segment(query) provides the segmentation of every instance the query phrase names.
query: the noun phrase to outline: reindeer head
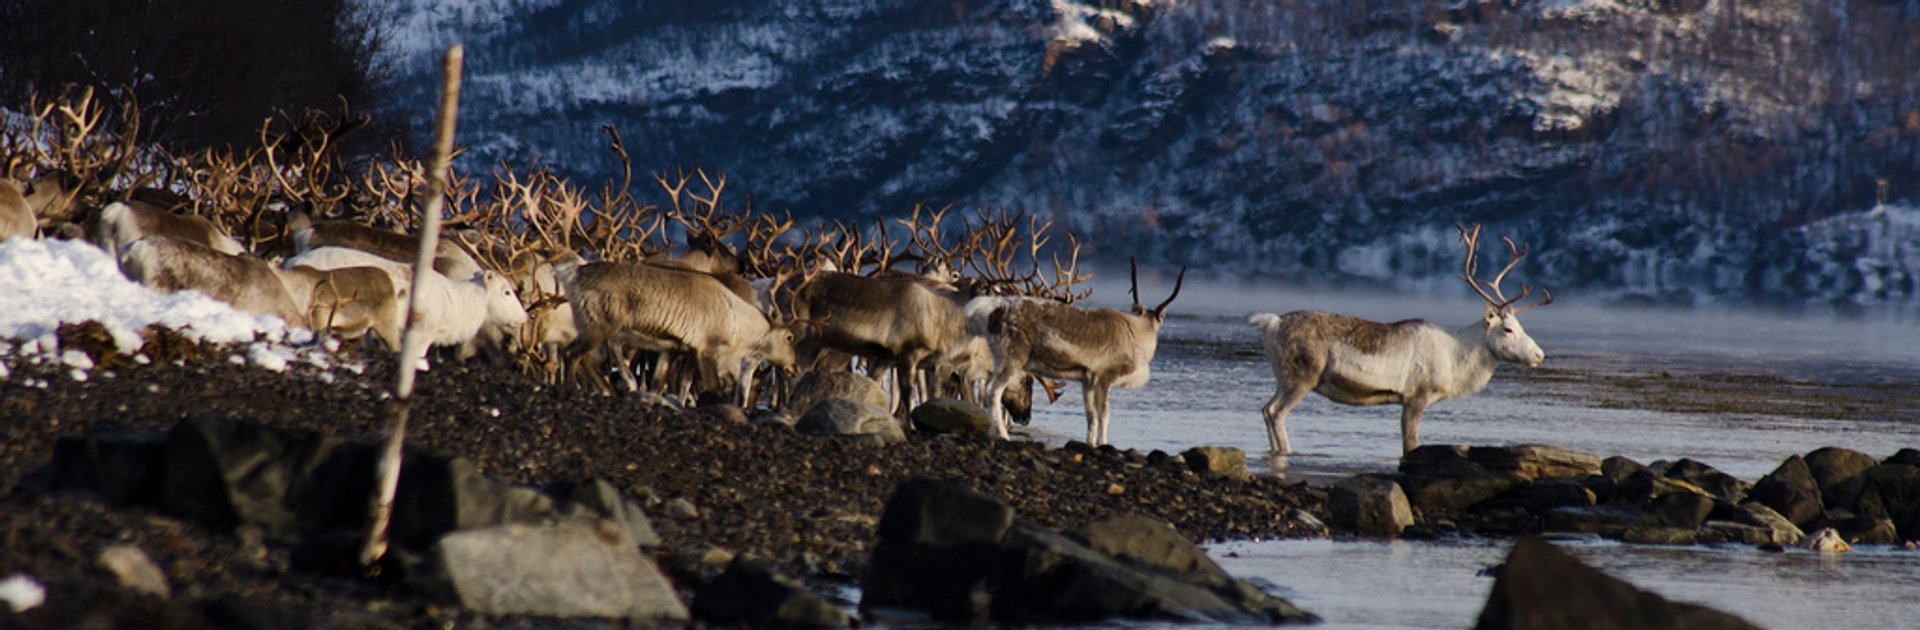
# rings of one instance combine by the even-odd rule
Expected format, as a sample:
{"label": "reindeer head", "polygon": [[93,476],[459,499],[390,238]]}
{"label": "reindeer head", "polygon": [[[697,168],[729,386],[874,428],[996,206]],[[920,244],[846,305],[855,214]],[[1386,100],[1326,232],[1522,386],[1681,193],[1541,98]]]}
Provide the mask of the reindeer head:
{"label": "reindeer head", "polygon": [[1543,288],[1544,300],[1521,308],[1514,305],[1531,294],[1534,287],[1523,285],[1520,294],[1511,299],[1505,298],[1500,286],[1508,272],[1515,267],[1528,250],[1527,246],[1518,246],[1509,238],[1502,239],[1509,247],[1510,259],[1491,281],[1483,281],[1475,278],[1477,245],[1481,227],[1477,224],[1470,228],[1458,226],[1467,254],[1462,276],[1475,291],[1489,303],[1483,314],[1487,348],[1501,361],[1536,367],[1544,360],[1544,353],[1518,321],[1516,314],[1552,303],[1552,293]]}
{"label": "reindeer head", "polygon": [[526,323],[528,315],[515,290],[512,281],[495,271],[488,270],[480,272],[486,295],[486,318],[489,323],[516,328]]}
{"label": "reindeer head", "polygon": [[1172,292],[1167,299],[1151,310],[1145,309],[1138,301],[1137,263],[1130,257],[1130,278],[1131,286],[1130,291],[1133,301],[1131,308],[1132,314],[1145,317],[1152,321],[1156,326],[1164,320],[1166,309],[1177,296],[1183,283],[1186,266],[1182,267],[1176,279],[1176,284]]}

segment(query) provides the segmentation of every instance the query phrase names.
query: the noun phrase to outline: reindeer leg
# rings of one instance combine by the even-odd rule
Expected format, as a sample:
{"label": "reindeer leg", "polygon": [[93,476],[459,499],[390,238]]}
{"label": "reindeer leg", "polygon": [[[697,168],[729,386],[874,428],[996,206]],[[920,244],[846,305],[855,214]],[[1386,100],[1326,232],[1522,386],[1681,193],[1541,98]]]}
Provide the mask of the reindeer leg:
{"label": "reindeer leg", "polygon": [[1096,391],[1100,388],[1096,386],[1095,378],[1090,377],[1082,381],[1083,400],[1087,422],[1087,444],[1094,446],[1100,446],[1096,431],[1098,427],[1099,414]]}
{"label": "reindeer leg", "polygon": [[1003,440],[1010,439],[1007,414],[1002,404],[1003,397],[1009,385],[1017,378],[1026,378],[1026,375],[1011,371],[1005,373],[996,373],[989,380],[987,386],[987,408],[989,412],[993,431],[996,437]]}
{"label": "reindeer leg", "polygon": [[1111,384],[1102,382],[1098,385],[1095,397],[1098,408],[1098,422],[1099,444],[1104,445],[1109,443],[1108,430],[1110,425],[1111,415],[1110,400]]}
{"label": "reindeer leg", "polygon": [[1410,452],[1418,447],[1418,426],[1421,416],[1428,401],[1423,398],[1408,398],[1402,405],[1401,427],[1403,447],[1403,454]]}
{"label": "reindeer leg", "polygon": [[1291,454],[1290,443],[1285,424],[1287,414],[1311,392],[1312,388],[1311,384],[1303,384],[1290,388],[1283,380],[1276,388],[1275,394],[1262,408],[1271,449],[1274,454]]}

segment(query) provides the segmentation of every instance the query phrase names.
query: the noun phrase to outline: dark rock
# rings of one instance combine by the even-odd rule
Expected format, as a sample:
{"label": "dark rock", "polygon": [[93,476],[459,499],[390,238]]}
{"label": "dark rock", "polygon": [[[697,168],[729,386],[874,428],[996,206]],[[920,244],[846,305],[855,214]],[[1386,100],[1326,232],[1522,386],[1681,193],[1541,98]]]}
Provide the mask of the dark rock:
{"label": "dark rock", "polygon": [[1897,465],[1920,466],[1920,449],[1909,447],[1901,449],[1881,462],[1881,464],[1892,465]]}
{"label": "dark rock", "polygon": [[1900,543],[1899,532],[1891,520],[1883,518],[1854,517],[1847,519],[1834,521],[1834,528],[1848,542],[1856,544],[1878,544],[1891,545]]}
{"label": "dark rock", "polygon": [[1166,571],[1194,583],[1216,588],[1229,586],[1233,579],[1199,547],[1180,535],[1166,522],[1138,515],[1123,515],[1091,522],[1067,533],[1097,553],[1121,560]]}
{"label": "dark rock", "polygon": [[702,405],[696,409],[697,413],[714,421],[731,424],[746,424],[748,420],[747,411],[735,404],[727,403],[716,403]]}
{"label": "dark rock", "polygon": [[1775,533],[1767,527],[1732,521],[1710,520],[1703,524],[1698,533],[1698,542],[1707,544],[1724,543],[1734,543],[1759,546],[1760,545],[1777,544]]}
{"label": "dark rock", "polygon": [[788,411],[803,414],[821,402],[830,398],[841,398],[865,403],[884,410],[888,408],[889,399],[881,385],[877,381],[862,375],[844,371],[814,370],[802,376],[795,382],[792,395],[786,402],[785,407]]}
{"label": "dark rock", "polygon": [[1632,473],[1615,487],[1615,497],[1617,501],[1638,505],[1647,505],[1654,499],[1670,493],[1683,492],[1712,497],[1710,493],[1688,482],[1660,475],[1650,468]]}
{"label": "dark rock", "polygon": [[1558,480],[1522,483],[1504,493],[1478,504],[1475,509],[1501,510],[1506,509],[1537,513],[1541,513],[1554,508],[1591,506],[1595,504],[1595,495],[1579,483],[1562,479]]}
{"label": "dark rock", "polygon": [[1757,501],[1749,501],[1739,504],[1742,512],[1739,522],[1760,527],[1768,531],[1769,542],[1785,546],[1793,546],[1798,544],[1804,536],[1804,531],[1776,511]]}
{"label": "dark rock", "polygon": [[1401,475],[1400,481],[1411,505],[1419,510],[1425,518],[1464,513],[1473,506],[1503,493],[1514,487],[1517,481],[1501,476],[1497,476],[1468,462],[1463,462],[1466,467],[1452,467],[1461,475],[1445,476]]}
{"label": "dark rock", "polygon": [[555,514],[552,498],[532,489],[510,485],[483,476],[467,458],[424,452],[408,454],[403,463],[397,486],[389,538],[397,544],[424,550],[448,532],[518,523],[540,522]]}
{"label": "dark rock", "polygon": [[1641,522],[1647,525],[1693,530],[1705,522],[1715,507],[1715,500],[1706,496],[1685,492],[1676,492],[1660,496],[1652,500],[1643,511]]}
{"label": "dark rock", "polygon": [[954,483],[915,479],[903,483],[889,500],[879,528],[880,536],[864,579],[861,609],[874,616],[896,609],[920,610],[943,622],[990,620],[1013,623],[1060,622],[1095,622],[1117,617],[1244,622],[1270,622],[1313,619],[1286,602],[1238,581],[1220,589],[1180,579],[1170,567],[1189,562],[1189,570],[1205,571],[1191,562],[1192,548],[1182,553],[1163,537],[1171,528],[1130,527],[1125,521],[1089,528],[1106,545],[1124,549],[1131,559],[1123,561],[1100,553],[1064,535],[1016,520],[1009,507]]}
{"label": "dark rock", "polygon": [[1734,615],[1697,605],[1670,601],[1592,568],[1539,538],[1527,537],[1515,542],[1475,626],[1480,629],[1533,628],[1669,628],[1694,630],[1714,628],[1758,628]]}
{"label": "dark rock", "polygon": [[1402,456],[1398,470],[1405,475],[1443,477],[1460,476],[1476,472],[1485,474],[1485,470],[1468,458],[1468,447],[1461,445],[1432,444],[1420,446]]}
{"label": "dark rock", "polygon": [[1361,475],[1341,480],[1330,489],[1327,502],[1332,524],[1368,536],[1394,536],[1414,523],[1410,504],[1403,490],[1390,478]]}
{"label": "dark rock", "polygon": [[1214,446],[1202,446],[1188,449],[1181,454],[1183,460],[1191,470],[1197,473],[1213,473],[1236,478],[1243,478],[1249,475],[1244,451],[1238,448]]}
{"label": "dark rock", "polygon": [[1636,473],[1648,470],[1647,466],[1631,459],[1620,456],[1612,456],[1602,461],[1601,476],[1613,484],[1620,484]]}
{"label": "dark rock", "polygon": [[1495,447],[1473,447],[1468,450],[1468,459],[1495,473],[1522,480],[1530,480],[1585,476],[1599,474],[1601,470],[1601,458],[1596,455],[1546,445],[1531,444],[1526,445]]}
{"label": "dark rock", "polygon": [[1804,460],[1798,455],[1792,455],[1772,472],[1755,483],[1748,494],[1749,499],[1768,506],[1802,529],[1811,524],[1823,514],[1820,488]]}
{"label": "dark rock", "polygon": [[1692,545],[1696,543],[1698,536],[1696,528],[1688,528],[1657,526],[1639,526],[1629,528],[1622,533],[1621,540],[1628,543],[1639,544],[1672,545]]}
{"label": "dark rock", "polygon": [[367,502],[372,490],[372,447],[310,432],[276,429],[253,423],[194,417],[175,426],[168,436],[156,502],[162,509],[218,527],[254,526],[271,539],[295,540],[302,535],[318,535],[340,527],[364,526]]}
{"label": "dark rock", "polygon": [[691,612],[695,619],[715,625],[762,627],[843,627],[851,624],[852,618],[848,612],[817,594],[808,591],[791,579],[779,574],[762,564],[736,557],[721,575],[710,583],[699,588],[692,603]]}
{"label": "dark rock", "polygon": [[1880,464],[1860,474],[1861,489],[1855,510],[1858,515],[1871,518],[1884,518],[1892,521],[1904,540],[1920,540],[1920,466],[1900,464]]}
{"label": "dark rock", "polygon": [[645,547],[659,546],[661,542],[643,509],[633,502],[625,500],[611,484],[601,478],[575,483],[561,483],[547,489],[547,493],[555,499],[555,513],[561,516],[582,516],[608,519],[621,525],[636,544]]}
{"label": "dark rock", "polygon": [[1822,494],[1823,503],[1829,506],[1851,507],[1857,499],[1857,492],[1850,497],[1841,491],[1841,487],[1878,463],[1871,456],[1859,451],[1835,447],[1824,447],[1808,453],[1804,460]]}
{"label": "dark rock", "polygon": [[685,622],[690,616],[673,587],[650,558],[643,555],[620,524],[598,519],[568,519],[549,525],[512,524],[453,532],[438,539],[424,568],[407,576],[417,588],[449,598],[472,611],[501,615],[531,615],[567,618],[597,617],[653,622]]}
{"label": "dark rock", "polygon": [[935,398],[917,407],[908,416],[916,430],[937,433],[986,437],[992,435],[992,421],[986,410],[977,405],[952,398]]}
{"label": "dark rock", "polygon": [[1543,520],[1543,528],[1549,532],[1592,534],[1618,538],[1627,530],[1640,524],[1641,518],[1639,513],[1625,507],[1610,505],[1557,508],[1546,511]]}
{"label": "dark rock", "polygon": [[884,407],[842,398],[828,398],[814,405],[805,412],[795,425],[796,430],[806,434],[836,436],[876,436],[884,443],[897,443],[905,441],[904,428]]}
{"label": "dark rock", "polygon": [[116,432],[77,436],[61,435],[55,443],[50,461],[25,482],[27,486],[41,491],[90,493],[110,502],[124,505],[151,501],[155,497],[165,452],[166,435],[158,432]]}
{"label": "dark rock", "polygon": [[1747,484],[1732,476],[1690,458],[1683,458],[1664,467],[1663,475],[1668,478],[1683,481],[1702,490],[1711,496],[1730,502],[1740,502],[1747,489]]}

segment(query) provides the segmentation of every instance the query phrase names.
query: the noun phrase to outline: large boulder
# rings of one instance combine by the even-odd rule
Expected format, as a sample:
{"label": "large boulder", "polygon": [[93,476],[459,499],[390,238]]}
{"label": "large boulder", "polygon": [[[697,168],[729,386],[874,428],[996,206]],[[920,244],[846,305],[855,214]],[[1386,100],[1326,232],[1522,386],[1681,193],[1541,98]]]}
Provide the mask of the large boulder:
{"label": "large boulder", "polygon": [[884,409],[888,407],[889,399],[880,383],[869,377],[845,371],[813,370],[800,377],[794,384],[792,395],[785,403],[786,409],[795,413],[804,413],[823,401],[832,398],[841,398],[861,402]]}
{"label": "large boulder", "polygon": [[86,435],[63,435],[56,439],[50,463],[34,473],[25,483],[41,492],[73,492],[94,495],[112,503],[133,504],[152,500],[157,491],[167,438],[166,434],[158,432],[114,432]]}
{"label": "large boulder", "polygon": [[1396,536],[1414,523],[1410,504],[1405,493],[1392,478],[1362,475],[1341,480],[1329,490],[1327,504],[1333,524],[1367,536]]}
{"label": "large boulder", "polygon": [[915,429],[927,432],[987,437],[992,435],[992,421],[986,410],[977,405],[952,398],[935,398],[917,407],[908,416]]}
{"label": "large boulder", "polygon": [[843,398],[827,398],[810,408],[796,423],[795,429],[804,434],[831,436],[871,436],[883,443],[892,444],[905,441],[905,434],[900,422],[882,407]]}
{"label": "large boulder", "polygon": [[364,526],[367,503],[373,484],[374,447],[308,431],[280,429],[250,422],[197,417],[180,422],[168,435],[155,501],[159,508],[218,527],[250,526],[274,539],[289,540],[320,534],[342,527]]}
{"label": "large boulder", "polygon": [[1768,506],[1798,527],[1805,528],[1823,515],[1824,509],[1821,499],[1820,487],[1803,458],[1797,454],[1788,458],[1777,468],[1754,484],[1748,494],[1749,499]]}
{"label": "large boulder", "polygon": [[555,514],[555,504],[551,497],[532,489],[503,483],[485,476],[466,458],[418,452],[403,461],[394,502],[389,537],[394,543],[413,548],[426,549],[443,535],[458,530],[492,527],[505,524],[538,522]]}
{"label": "large boulder", "polygon": [[1429,445],[1419,447],[1403,456],[1399,468],[1401,474],[1397,478],[1411,505],[1427,518],[1464,513],[1473,506],[1508,491],[1518,483],[1512,478],[1492,472],[1469,459],[1467,447],[1456,445]]}
{"label": "large boulder", "polygon": [[1687,458],[1683,458],[1660,467],[1660,472],[1667,478],[1684,482],[1703,491],[1720,500],[1732,503],[1740,502],[1748,489],[1747,484],[1732,476],[1703,463]]}
{"label": "large boulder", "polygon": [[1469,460],[1494,473],[1520,480],[1532,480],[1588,476],[1600,474],[1602,459],[1596,455],[1552,446],[1535,444],[1512,446],[1486,447],[1477,446],[1468,449],[1467,456]]}
{"label": "large boulder", "polygon": [[[1091,623],[1120,618],[1231,622],[1305,621],[1314,617],[1244,582],[1228,580],[1198,551],[1163,524],[1148,525],[1132,518],[1093,524],[1079,532],[1086,542],[1019,520],[1005,504],[952,482],[913,479],[902,484],[888,501],[879,528],[880,538],[864,580],[861,609],[881,621],[892,611],[908,609],[944,622],[991,621],[1006,623]],[[1087,543],[1118,552],[1118,556],[1103,553]]]}
{"label": "large boulder", "polygon": [[1845,484],[1879,463],[1872,456],[1856,450],[1834,447],[1824,447],[1807,453],[1803,460],[1821,491],[1824,503],[1831,506],[1852,506],[1858,496],[1843,496],[1838,492]]}
{"label": "large boulder", "polygon": [[1642,523],[1650,526],[1669,527],[1691,530],[1700,527],[1712,512],[1715,506],[1715,500],[1703,495],[1686,492],[1675,492],[1660,496],[1652,500],[1642,512]]}
{"label": "large boulder", "polygon": [[1857,515],[1864,517],[1891,520],[1904,540],[1920,540],[1920,466],[1900,464],[1880,464],[1860,474],[1861,489],[1856,506]]}
{"label": "large boulder", "polygon": [[1727,629],[1759,628],[1738,616],[1697,605],[1671,601],[1590,567],[1544,540],[1528,536],[1515,542],[1474,627],[1485,630],[1550,628]]}
{"label": "large boulder", "polygon": [[608,618],[644,622],[685,622],[690,616],[670,582],[649,557],[642,554],[621,525],[604,519],[565,519],[553,524],[512,524],[454,532],[438,538],[426,563],[408,574],[409,581],[422,590],[446,597],[473,611],[495,615],[531,615],[567,618]]}
{"label": "large boulder", "polygon": [[736,556],[728,565],[724,572],[710,583],[699,588],[692,603],[692,614],[698,620],[719,626],[774,627],[843,627],[851,624],[852,618],[848,611],[807,590],[791,579],[779,574],[762,564]]}
{"label": "large boulder", "polygon": [[1710,497],[1716,496],[1689,482],[1661,475],[1650,469],[1642,469],[1631,473],[1613,488],[1615,501],[1636,505],[1647,505],[1656,498],[1672,493],[1681,492]]}

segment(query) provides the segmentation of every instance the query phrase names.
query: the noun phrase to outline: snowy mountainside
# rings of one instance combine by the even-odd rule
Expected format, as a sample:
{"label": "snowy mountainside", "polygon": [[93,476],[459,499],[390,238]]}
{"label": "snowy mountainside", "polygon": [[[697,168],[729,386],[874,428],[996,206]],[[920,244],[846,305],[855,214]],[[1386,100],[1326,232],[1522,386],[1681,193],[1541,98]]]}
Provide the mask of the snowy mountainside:
{"label": "snowy mountainside", "polygon": [[758,209],[847,218],[905,214],[915,202],[1018,208],[1047,215],[1092,238],[1099,259],[1138,254],[1158,264],[1194,264],[1240,273],[1460,292],[1453,222],[1478,222],[1531,243],[1534,253],[1518,275],[1563,294],[1664,303],[1775,303],[1920,310],[1920,237],[1906,221],[1920,195],[1920,35],[1920,1],[1520,0],[1438,3],[1403,0],[1248,2],[1000,0],[931,3],[908,0],[776,1],[410,0],[401,4],[395,54],[405,75],[392,108],[423,122],[431,107],[438,47],[457,39],[469,45],[462,137],[473,149],[469,165],[545,163],[596,182],[618,169],[599,125],[617,124],[643,173],[687,166],[725,171]]}

